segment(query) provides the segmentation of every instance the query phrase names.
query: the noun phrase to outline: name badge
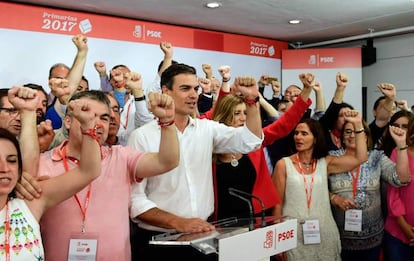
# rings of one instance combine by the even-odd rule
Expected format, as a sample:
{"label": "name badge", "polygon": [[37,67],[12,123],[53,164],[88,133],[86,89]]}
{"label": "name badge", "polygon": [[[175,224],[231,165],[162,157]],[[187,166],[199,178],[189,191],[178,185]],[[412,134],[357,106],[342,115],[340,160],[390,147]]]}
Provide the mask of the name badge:
{"label": "name badge", "polygon": [[319,220],[315,219],[316,220],[305,220],[303,224],[302,225],[303,232],[304,244],[320,244],[320,231]]}
{"label": "name badge", "polygon": [[344,229],[345,231],[349,231],[360,232],[362,229],[362,210],[358,209],[350,209],[345,212],[345,224]]}
{"label": "name badge", "polygon": [[97,260],[97,251],[98,239],[97,234],[89,233],[85,233],[79,234],[72,234],[69,242],[68,261],[80,261],[78,260],[87,261],[93,261]]}

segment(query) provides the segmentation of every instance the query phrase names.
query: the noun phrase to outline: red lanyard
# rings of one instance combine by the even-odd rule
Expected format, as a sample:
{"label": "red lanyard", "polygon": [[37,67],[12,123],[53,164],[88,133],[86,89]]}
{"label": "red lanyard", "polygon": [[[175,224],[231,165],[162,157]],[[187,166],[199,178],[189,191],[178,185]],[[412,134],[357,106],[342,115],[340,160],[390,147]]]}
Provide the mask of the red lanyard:
{"label": "red lanyard", "polygon": [[6,202],[6,212],[5,229],[5,247],[6,257],[6,261],[10,261],[10,221],[9,214],[8,199]]}
{"label": "red lanyard", "polygon": [[356,197],[358,182],[360,174],[360,166],[357,167],[357,168],[351,171],[350,172],[352,178],[353,186],[353,198],[355,199]]}
{"label": "red lanyard", "polygon": [[296,156],[301,176],[302,175],[304,183],[306,196],[307,198],[307,206],[309,211],[312,201],[312,193],[313,189],[314,181],[316,166],[316,162],[314,159],[312,162],[312,176],[311,183],[309,187],[309,191],[308,188],[307,183],[304,171],[300,162],[300,159],[298,154],[296,154]]}
{"label": "red lanyard", "polygon": [[122,125],[125,130],[127,129],[128,125],[129,115],[130,113],[130,109],[132,102],[130,102],[127,109],[126,121],[125,124],[121,122]]}
{"label": "red lanyard", "polygon": [[[87,211],[91,195],[91,184],[89,184],[88,189],[86,196],[84,207],[82,205],[76,193],[74,196],[74,197],[76,201],[79,206],[82,213],[83,218],[82,223],[81,232],[84,233],[85,231],[86,221]],[[69,171],[68,161],[67,163],[66,154],[66,147],[65,145],[62,149],[62,159],[66,173],[67,172]]]}

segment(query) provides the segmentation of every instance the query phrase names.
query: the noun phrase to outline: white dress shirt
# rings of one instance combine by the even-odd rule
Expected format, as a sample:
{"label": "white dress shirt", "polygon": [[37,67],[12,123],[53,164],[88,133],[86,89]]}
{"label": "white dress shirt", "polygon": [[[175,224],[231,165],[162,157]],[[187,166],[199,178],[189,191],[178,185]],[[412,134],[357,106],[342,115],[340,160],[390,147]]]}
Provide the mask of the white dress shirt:
{"label": "white dress shirt", "polygon": [[[212,153],[248,153],[260,147],[262,140],[253,134],[246,126],[237,128],[230,127],[211,120],[190,118],[189,124],[182,133],[177,131],[180,147],[180,161],[178,167],[166,173],[145,179],[141,182],[132,185],[131,198],[131,216],[142,228],[159,231],[168,231],[167,229],[151,226],[140,221],[135,217],[155,207],[185,218],[197,217],[206,220],[214,210],[214,197],[212,175]],[[141,127],[137,129],[131,134],[128,145],[145,152],[159,152],[160,128],[155,120]]]}

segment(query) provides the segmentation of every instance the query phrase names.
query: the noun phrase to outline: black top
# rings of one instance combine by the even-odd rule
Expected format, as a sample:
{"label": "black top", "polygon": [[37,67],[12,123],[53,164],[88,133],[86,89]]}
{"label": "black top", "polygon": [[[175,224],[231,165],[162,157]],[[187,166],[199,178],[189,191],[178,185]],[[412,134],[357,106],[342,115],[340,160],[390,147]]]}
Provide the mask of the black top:
{"label": "black top", "polygon": [[208,111],[212,107],[213,103],[213,98],[211,97],[209,97],[203,94],[200,94],[199,97],[198,102],[197,104],[199,113],[202,114]]}
{"label": "black top", "polygon": [[386,125],[383,127],[379,127],[375,124],[375,120],[369,124],[369,126],[371,134],[372,143],[375,149],[381,147],[381,145],[384,133],[388,125]]}
{"label": "black top", "polygon": [[253,188],[256,178],[256,174],[255,169],[251,161],[247,155],[243,155],[238,161],[238,166],[234,167],[229,163],[218,162],[216,168],[217,195],[218,209],[218,219],[221,219],[233,217],[245,218],[249,217],[250,213],[248,203],[242,200],[229,194],[228,189],[233,188],[252,194]]}

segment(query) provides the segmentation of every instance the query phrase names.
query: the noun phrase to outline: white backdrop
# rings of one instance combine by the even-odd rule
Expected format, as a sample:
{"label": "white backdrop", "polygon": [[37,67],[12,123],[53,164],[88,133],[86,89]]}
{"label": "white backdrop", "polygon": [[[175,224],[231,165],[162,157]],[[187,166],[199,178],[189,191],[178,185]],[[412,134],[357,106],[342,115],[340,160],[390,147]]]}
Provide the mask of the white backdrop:
{"label": "white backdrop", "polygon": [[[348,103],[361,112],[362,112],[362,73],[360,68],[335,68],[333,69],[291,69],[282,71],[282,85],[284,89],[288,86],[293,84],[297,85],[301,87],[302,85],[298,77],[299,74],[305,72],[313,73],[318,81],[322,84],[323,93],[325,97],[326,107],[327,108],[333,97],[336,87],[336,74],[341,71],[349,77],[349,83],[346,89],[344,97],[344,102]],[[314,91],[311,96],[313,101],[315,100]],[[314,108],[315,104],[315,101],[311,107]]]}
{"label": "white backdrop", "polygon": [[[71,66],[77,49],[71,40],[71,36],[56,34],[4,29],[0,29],[0,55],[1,59],[0,68],[0,88],[29,83],[41,84],[48,92],[48,72],[51,65],[61,62]],[[144,87],[151,83],[155,77],[158,65],[163,58],[163,54],[158,45],[93,38],[88,38],[89,51],[84,74],[89,81],[90,89],[99,89],[99,77],[93,66],[94,61],[102,61],[106,62],[108,70],[118,64],[126,64],[131,70],[140,72],[143,77]],[[261,74],[267,74],[280,78],[281,70],[281,60],[277,59],[253,56],[185,48],[174,48],[174,60],[185,63],[196,67],[199,76],[204,77],[201,68],[201,64],[206,63],[212,64],[215,76],[220,77],[216,69],[221,65],[231,65],[233,77],[242,75],[253,76],[258,80]]]}

